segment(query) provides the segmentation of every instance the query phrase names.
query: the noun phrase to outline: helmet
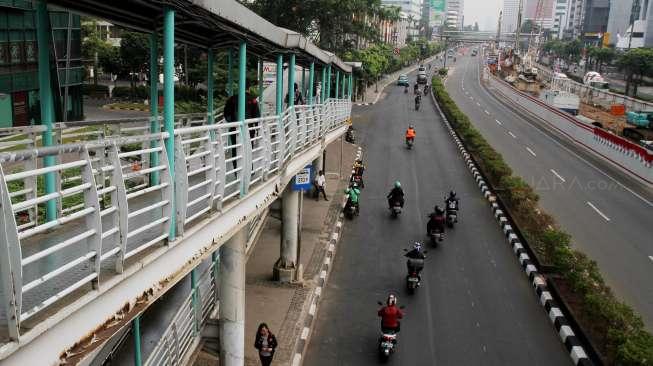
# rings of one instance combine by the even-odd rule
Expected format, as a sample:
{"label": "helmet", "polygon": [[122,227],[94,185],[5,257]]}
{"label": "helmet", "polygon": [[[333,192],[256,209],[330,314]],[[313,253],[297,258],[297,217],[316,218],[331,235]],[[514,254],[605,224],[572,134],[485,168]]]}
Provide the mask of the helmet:
{"label": "helmet", "polygon": [[456,192],[453,190],[451,190],[449,194],[451,198],[454,198],[456,196]]}
{"label": "helmet", "polygon": [[413,129],[414,127],[411,123],[409,126],[409,129]]}
{"label": "helmet", "polygon": [[435,207],[435,212],[438,213],[439,213],[443,212],[441,208],[437,205]]}
{"label": "helmet", "polygon": [[388,298],[387,299],[387,305],[390,306],[396,305],[397,298],[396,297],[394,294],[389,294]]}
{"label": "helmet", "polygon": [[422,246],[422,244],[418,242],[415,242],[413,245],[413,249],[416,249],[414,250],[420,251]]}
{"label": "helmet", "polygon": [[394,185],[396,188],[400,188],[401,186],[401,185],[400,181],[396,181]]}
{"label": "helmet", "polygon": [[356,182],[352,182],[351,187],[354,188],[358,188],[358,184]]}

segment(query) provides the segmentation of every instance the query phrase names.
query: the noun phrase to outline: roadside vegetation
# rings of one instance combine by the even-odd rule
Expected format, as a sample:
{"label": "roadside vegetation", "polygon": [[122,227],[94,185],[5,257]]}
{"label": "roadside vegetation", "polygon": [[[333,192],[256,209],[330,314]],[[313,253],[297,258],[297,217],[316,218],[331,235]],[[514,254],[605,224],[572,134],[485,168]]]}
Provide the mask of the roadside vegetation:
{"label": "roadside vegetation", "polygon": [[563,298],[586,333],[608,364],[627,365],[653,365],[653,337],[645,328],[642,320],[631,307],[616,298],[600,273],[597,263],[579,251],[573,248],[571,236],[559,228],[553,217],[545,212],[538,204],[539,198],[536,192],[520,177],[516,176],[500,154],[495,150],[473,126],[468,118],[457,106],[448,94],[440,78],[434,77],[432,81],[433,93],[450,123],[480,168],[494,192],[504,204],[530,247],[541,264],[552,269],[545,275],[555,282]]}

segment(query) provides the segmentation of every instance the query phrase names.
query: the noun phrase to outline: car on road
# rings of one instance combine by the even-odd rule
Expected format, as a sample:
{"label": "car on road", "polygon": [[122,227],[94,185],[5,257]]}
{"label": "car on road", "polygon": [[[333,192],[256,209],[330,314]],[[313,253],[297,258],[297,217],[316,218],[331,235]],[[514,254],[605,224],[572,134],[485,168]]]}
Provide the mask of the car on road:
{"label": "car on road", "polygon": [[408,78],[405,74],[401,74],[403,75],[400,75],[397,81],[397,85],[400,86],[409,86],[409,83]]}

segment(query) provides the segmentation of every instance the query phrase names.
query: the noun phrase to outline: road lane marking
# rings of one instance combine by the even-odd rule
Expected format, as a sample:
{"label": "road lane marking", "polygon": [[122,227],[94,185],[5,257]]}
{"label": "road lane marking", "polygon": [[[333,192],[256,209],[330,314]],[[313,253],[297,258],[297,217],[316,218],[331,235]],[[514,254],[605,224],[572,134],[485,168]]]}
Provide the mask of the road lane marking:
{"label": "road lane marking", "polygon": [[553,169],[550,169],[551,172],[563,182],[566,182],[566,180],[559,174]]}
{"label": "road lane marking", "polygon": [[610,218],[608,217],[603,213],[595,206],[591,203],[592,202],[587,201],[587,204],[592,208],[601,216],[607,221],[610,221]]}
{"label": "road lane marking", "polygon": [[488,115],[490,115],[490,113],[486,110],[483,111]]}
{"label": "road lane marking", "polygon": [[470,99],[473,100],[474,100],[473,96],[470,96]]}
{"label": "road lane marking", "polygon": [[533,150],[531,148],[527,147],[526,148],[526,149],[529,153],[535,157],[537,156]]}
{"label": "road lane marking", "polygon": [[516,139],[517,138],[516,135],[515,135],[510,131],[507,133],[512,137]]}
{"label": "road lane marking", "polygon": [[481,104],[478,102],[476,102],[477,106],[480,107],[481,107]]}
{"label": "road lane marking", "polygon": [[653,261],[653,256],[648,256],[651,261]]}
{"label": "road lane marking", "polygon": [[495,120],[497,124],[502,125],[502,122],[498,120]]}

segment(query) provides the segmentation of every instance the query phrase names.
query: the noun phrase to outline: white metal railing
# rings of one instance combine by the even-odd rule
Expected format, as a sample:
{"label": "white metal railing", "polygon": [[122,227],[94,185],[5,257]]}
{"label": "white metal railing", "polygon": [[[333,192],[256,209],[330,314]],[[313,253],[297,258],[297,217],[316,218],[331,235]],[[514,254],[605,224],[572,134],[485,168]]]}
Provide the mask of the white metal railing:
{"label": "white metal railing", "polygon": [[186,364],[187,359],[196,347],[201,337],[201,329],[210,314],[214,310],[218,299],[216,288],[217,280],[216,275],[219,264],[219,259],[205,269],[200,275],[197,285],[184,300],[157,344],[144,363],[145,366],[156,365],[180,366]]}
{"label": "white metal railing", "polygon": [[[0,318],[0,327],[7,326],[11,340],[19,340],[21,326],[27,319],[37,322],[54,311],[47,308],[74,293],[75,298],[97,289],[105,278],[124,272],[124,268],[155,248],[166,248],[173,220],[178,237],[202,218],[221,214],[225,203],[242,199],[252,189],[280,173],[293,157],[321,142],[327,133],[343,125],[349,118],[351,105],[349,101],[332,99],[321,105],[291,107],[281,115],[234,122],[206,123],[206,116],[188,117],[175,132],[174,156],[170,158],[164,144],[169,134],[140,132],[128,136],[104,135],[104,139],[0,154],[0,288],[6,319]],[[45,221],[46,202],[54,200],[57,208],[57,220]],[[55,191],[45,195],[45,175],[54,175]],[[55,159],[55,165],[45,168],[41,162],[47,156]],[[173,172],[169,158],[175,163]]]}

